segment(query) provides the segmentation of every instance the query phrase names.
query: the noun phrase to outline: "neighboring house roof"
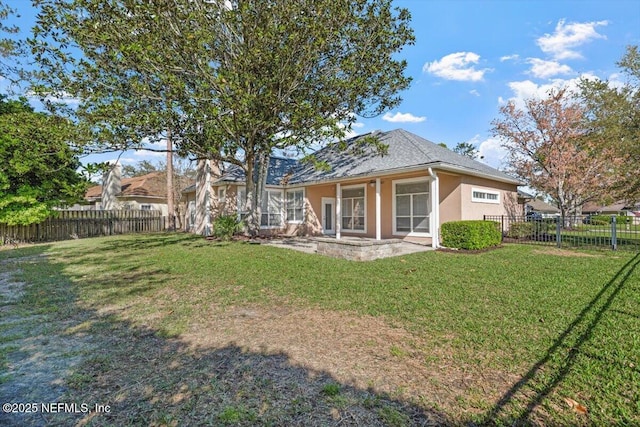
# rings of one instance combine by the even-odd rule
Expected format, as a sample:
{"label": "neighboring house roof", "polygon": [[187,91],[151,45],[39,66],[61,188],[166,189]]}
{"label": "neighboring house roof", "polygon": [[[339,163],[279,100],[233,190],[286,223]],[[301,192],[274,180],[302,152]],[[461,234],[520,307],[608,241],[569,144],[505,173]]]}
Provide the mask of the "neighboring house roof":
{"label": "neighboring house roof", "polygon": [[397,172],[405,169],[434,167],[439,169],[479,176],[518,185],[522,183],[518,180],[496,169],[427,140],[419,136],[401,129],[362,135],[346,140],[347,146],[358,147],[359,139],[368,136],[376,136],[381,143],[388,145],[388,153],[382,157],[374,147],[362,147],[362,154],[354,155],[348,150],[341,150],[334,144],[322,149],[315,153],[315,157],[320,161],[324,161],[330,166],[330,170],[319,170],[311,164],[304,165],[292,175],[290,182],[297,183],[329,181],[347,178]]}
{"label": "neighboring house roof", "polygon": [[613,204],[604,206],[591,202],[585,204],[582,209],[582,212],[588,213],[609,212],[618,212],[626,210],[633,211],[640,210],[640,204],[634,205],[623,201],[619,201]]}
{"label": "neighboring house roof", "polygon": [[[133,197],[140,196],[147,197],[166,198],[167,194],[165,173],[161,172],[153,172],[145,175],[129,178],[121,178],[121,192],[116,196],[121,197]],[[85,199],[90,200],[94,200],[101,199],[102,195],[102,186],[98,185],[89,188],[85,194]]]}
{"label": "neighboring house roof", "polygon": [[532,199],[534,200],[527,201],[526,205],[533,211],[545,213],[558,213],[561,211],[557,207],[538,199]]}

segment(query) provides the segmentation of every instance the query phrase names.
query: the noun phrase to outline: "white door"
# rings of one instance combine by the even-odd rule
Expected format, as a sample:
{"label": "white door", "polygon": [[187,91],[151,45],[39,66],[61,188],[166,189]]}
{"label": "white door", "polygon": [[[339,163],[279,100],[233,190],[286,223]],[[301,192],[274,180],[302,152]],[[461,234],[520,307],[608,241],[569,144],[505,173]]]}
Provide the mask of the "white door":
{"label": "white door", "polygon": [[335,198],[322,198],[322,226],[324,234],[335,234]]}

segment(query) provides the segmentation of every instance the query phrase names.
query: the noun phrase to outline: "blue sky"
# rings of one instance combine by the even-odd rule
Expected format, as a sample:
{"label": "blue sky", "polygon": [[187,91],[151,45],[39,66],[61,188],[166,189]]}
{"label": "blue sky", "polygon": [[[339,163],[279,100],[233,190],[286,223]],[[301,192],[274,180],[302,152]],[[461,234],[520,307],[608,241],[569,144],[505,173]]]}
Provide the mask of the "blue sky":
{"label": "blue sky", "polygon": [[[498,117],[499,106],[511,99],[518,101],[535,96],[542,96],[552,87],[571,86],[581,77],[595,77],[615,82],[624,80],[615,64],[624,53],[626,45],[640,45],[640,0],[564,1],[548,1],[396,0],[394,5],[409,9],[416,38],[415,45],[406,47],[399,55],[408,61],[407,74],[414,78],[411,87],[402,94],[403,104],[384,115],[373,119],[359,119],[353,130],[359,134],[377,130],[405,129],[437,143],[443,142],[452,148],[459,142],[469,142],[475,145],[484,157],[483,161],[495,167],[504,168],[502,158],[504,154],[498,141],[490,136],[491,121]],[[8,4],[17,9],[22,16],[16,22],[25,32],[31,26],[34,13],[28,1],[8,0]],[[122,163],[130,163],[145,159],[155,162],[165,156],[144,152],[128,152],[121,156]],[[91,156],[88,161],[100,161],[114,158],[114,156]]]}

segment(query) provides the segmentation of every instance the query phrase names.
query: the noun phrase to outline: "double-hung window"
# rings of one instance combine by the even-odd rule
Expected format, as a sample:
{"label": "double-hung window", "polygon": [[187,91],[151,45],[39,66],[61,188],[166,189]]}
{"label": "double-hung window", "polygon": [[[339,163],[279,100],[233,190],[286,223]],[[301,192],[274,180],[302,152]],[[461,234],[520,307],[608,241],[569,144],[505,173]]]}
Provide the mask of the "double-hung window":
{"label": "double-hung window", "polygon": [[266,190],[263,195],[262,204],[261,227],[278,227],[282,225],[282,213],[283,209],[282,202],[282,190]]}
{"label": "double-hung window", "polygon": [[429,179],[423,180],[394,181],[394,232],[398,234],[426,234],[430,232],[430,195],[429,191],[430,187]]}
{"label": "double-hung window", "polygon": [[350,231],[361,232],[365,231],[365,185],[342,188],[341,201],[341,223],[343,231]]}
{"label": "double-hung window", "polygon": [[286,193],[286,221],[291,223],[298,223],[303,221],[304,217],[304,189],[297,189],[295,190],[288,190]]}

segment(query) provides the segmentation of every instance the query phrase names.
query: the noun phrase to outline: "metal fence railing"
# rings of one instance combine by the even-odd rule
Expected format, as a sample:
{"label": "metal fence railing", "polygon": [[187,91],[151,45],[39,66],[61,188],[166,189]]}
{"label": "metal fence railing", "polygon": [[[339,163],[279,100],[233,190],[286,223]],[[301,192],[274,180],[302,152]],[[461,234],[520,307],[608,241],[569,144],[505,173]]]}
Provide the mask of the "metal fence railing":
{"label": "metal fence railing", "polygon": [[32,243],[39,242],[67,240],[77,238],[82,238],[123,234],[164,231],[166,227],[166,219],[160,211],[134,210],[116,210],[104,211],[88,210],[86,211],[58,211],[57,215],[37,224],[12,226],[5,224],[0,224],[0,244]]}
{"label": "metal fence railing", "polygon": [[581,248],[619,249],[640,251],[640,222],[637,217],[625,216],[608,216],[574,215],[563,220],[558,216],[549,217],[533,216],[490,216],[484,215],[485,220],[498,222],[502,233],[504,242],[552,245],[562,248],[568,248],[572,247]]}

